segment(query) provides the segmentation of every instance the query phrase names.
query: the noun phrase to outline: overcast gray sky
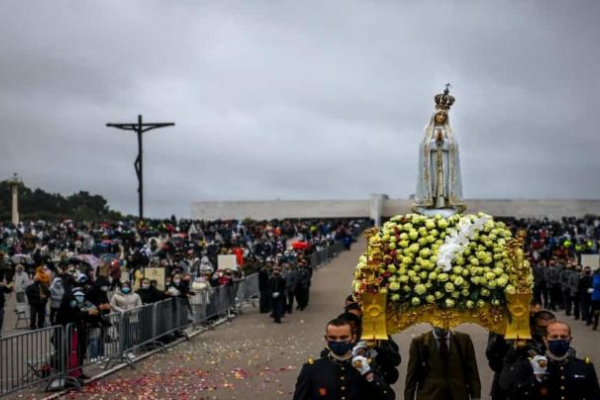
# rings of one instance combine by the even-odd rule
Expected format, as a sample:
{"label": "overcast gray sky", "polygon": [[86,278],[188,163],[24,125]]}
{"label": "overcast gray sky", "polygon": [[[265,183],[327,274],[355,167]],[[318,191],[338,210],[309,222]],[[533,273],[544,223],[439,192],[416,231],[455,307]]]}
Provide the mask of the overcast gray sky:
{"label": "overcast gray sky", "polygon": [[2,2],[0,17],[0,173],[6,177],[16,170],[29,186],[66,194],[85,189],[105,196],[113,207],[128,213],[137,213],[136,177],[132,166],[137,150],[134,134],[105,128],[106,122],[133,122],[140,113],[149,121],[174,121],[178,126],[148,133],[145,138],[146,207],[148,216],[188,216],[191,201],[258,199],[362,199],[374,191],[404,198],[415,191],[418,145],[434,105],[432,98],[449,81],[457,100],[450,117],[460,144],[464,190],[466,198],[600,198],[600,134],[598,127],[600,100],[599,1],[368,1],[364,0],[314,1],[62,1],[32,2],[16,0]]}

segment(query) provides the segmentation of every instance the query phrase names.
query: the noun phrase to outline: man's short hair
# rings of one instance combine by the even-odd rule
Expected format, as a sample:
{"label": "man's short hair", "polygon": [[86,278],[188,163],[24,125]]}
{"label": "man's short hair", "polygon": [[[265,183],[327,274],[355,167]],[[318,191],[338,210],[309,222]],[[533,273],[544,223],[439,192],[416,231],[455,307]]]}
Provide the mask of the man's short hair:
{"label": "man's short hair", "polygon": [[546,332],[546,337],[548,336],[548,332],[550,327],[554,325],[562,325],[567,327],[569,333],[569,337],[571,337],[571,328],[569,324],[565,322],[559,321],[554,321],[549,324],[548,324]]}
{"label": "man's short hair", "polygon": [[542,320],[543,321],[554,321],[556,320],[556,316],[551,312],[546,310],[542,310],[534,314],[533,317],[534,321]]}
{"label": "man's short hair", "polygon": [[338,317],[329,321],[326,326],[326,331],[329,326],[332,326],[339,327],[347,325],[350,329],[352,332],[352,327],[350,321],[346,318]]}
{"label": "man's short hair", "polygon": [[361,310],[361,308],[359,304],[357,303],[351,303],[344,307],[346,312],[347,312],[351,310]]}

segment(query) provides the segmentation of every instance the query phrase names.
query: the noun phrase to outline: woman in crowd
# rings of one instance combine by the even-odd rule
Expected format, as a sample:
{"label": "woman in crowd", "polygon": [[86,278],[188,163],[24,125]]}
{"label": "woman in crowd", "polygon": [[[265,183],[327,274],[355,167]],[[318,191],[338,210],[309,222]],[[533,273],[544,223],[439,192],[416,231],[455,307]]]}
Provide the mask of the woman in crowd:
{"label": "woman in crowd", "polygon": [[[112,310],[123,314],[123,325],[120,332],[121,339],[123,342],[123,351],[131,350],[136,343],[139,336],[139,315],[136,314],[134,310],[142,306],[142,301],[139,295],[133,292],[130,282],[122,282],[120,288],[113,296],[110,303]],[[128,352],[128,355],[133,353]]]}

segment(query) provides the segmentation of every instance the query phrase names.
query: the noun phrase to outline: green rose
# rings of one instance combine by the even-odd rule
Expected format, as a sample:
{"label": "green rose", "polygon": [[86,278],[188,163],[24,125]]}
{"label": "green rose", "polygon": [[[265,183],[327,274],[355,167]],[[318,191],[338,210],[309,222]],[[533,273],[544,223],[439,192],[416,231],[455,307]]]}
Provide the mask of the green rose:
{"label": "green rose", "polygon": [[437,278],[439,282],[444,282],[448,281],[448,274],[444,273],[440,273]]}
{"label": "green rose", "polygon": [[459,276],[454,279],[454,285],[458,286],[462,286],[465,282],[465,280],[461,277]]}
{"label": "green rose", "polygon": [[447,308],[451,308],[455,306],[455,301],[451,299],[446,299],[445,301],[445,305]]}
{"label": "green rose", "polygon": [[477,303],[477,307],[481,308],[485,307],[485,303],[486,305],[485,301],[481,300],[480,299]]}
{"label": "green rose", "polygon": [[466,307],[469,309],[473,309],[475,307],[475,303],[473,301],[469,300],[466,303]]}
{"label": "green rose", "polygon": [[439,219],[438,221],[437,219],[437,224],[438,228],[442,229],[446,229],[448,226],[449,225],[447,220],[443,219]]}
{"label": "green rose", "polygon": [[414,306],[418,306],[421,302],[419,298],[415,297],[414,296],[411,300],[411,304]]}
{"label": "green rose", "polygon": [[502,287],[506,286],[508,282],[508,279],[504,278],[506,277],[501,277],[496,280],[496,282],[497,286]]}
{"label": "green rose", "polygon": [[437,278],[437,273],[435,272],[430,272],[428,277],[429,279],[430,280],[435,281]]}
{"label": "green rose", "polygon": [[425,285],[421,284],[417,284],[414,289],[415,293],[419,294],[417,295],[422,295],[426,293],[427,289]]}
{"label": "green rose", "polygon": [[426,301],[429,303],[435,303],[435,296],[431,295],[427,295],[429,296],[426,296]]}
{"label": "green rose", "polygon": [[395,294],[391,296],[391,300],[394,301],[398,301],[400,300],[400,296],[399,294]]}
{"label": "green rose", "polygon": [[484,289],[481,290],[481,295],[485,297],[486,297],[490,296],[490,292],[489,290],[484,288]]}
{"label": "green rose", "polygon": [[389,289],[393,291],[397,291],[400,290],[400,284],[397,282],[390,282],[389,287]]}
{"label": "green rose", "polygon": [[423,258],[425,258],[430,257],[431,253],[431,250],[427,248],[425,248],[420,250],[419,255]]}
{"label": "green rose", "polygon": [[451,293],[455,290],[455,286],[451,282],[447,282],[444,287],[444,288],[447,293]]}

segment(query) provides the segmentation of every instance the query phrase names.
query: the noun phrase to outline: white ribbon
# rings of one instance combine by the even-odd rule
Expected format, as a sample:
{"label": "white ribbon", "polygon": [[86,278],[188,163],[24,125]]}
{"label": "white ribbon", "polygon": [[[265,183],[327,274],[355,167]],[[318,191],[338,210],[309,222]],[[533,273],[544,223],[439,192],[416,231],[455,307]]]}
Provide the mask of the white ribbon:
{"label": "white ribbon", "polygon": [[485,224],[492,219],[490,216],[483,214],[481,217],[477,218],[475,222],[471,222],[470,218],[466,217],[461,218],[461,219],[457,225],[457,229],[453,229],[447,237],[446,236],[445,243],[439,248],[438,255],[437,266],[442,268],[444,272],[449,272],[452,268],[451,262],[457,255],[461,255],[466,249],[471,241],[480,230],[482,230]]}

